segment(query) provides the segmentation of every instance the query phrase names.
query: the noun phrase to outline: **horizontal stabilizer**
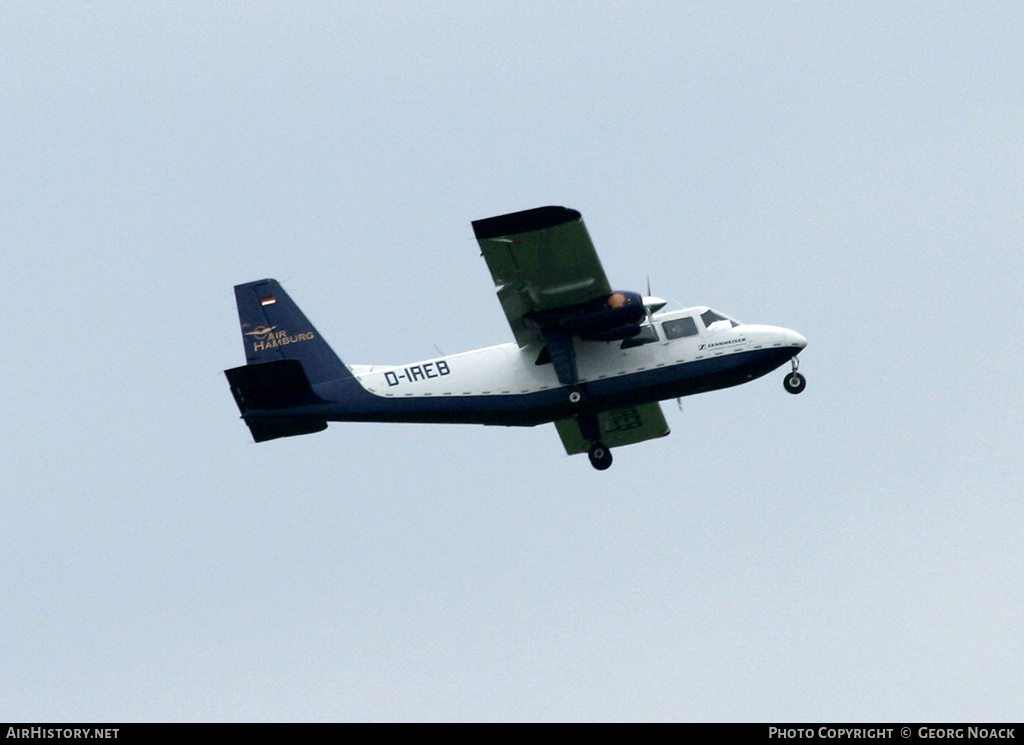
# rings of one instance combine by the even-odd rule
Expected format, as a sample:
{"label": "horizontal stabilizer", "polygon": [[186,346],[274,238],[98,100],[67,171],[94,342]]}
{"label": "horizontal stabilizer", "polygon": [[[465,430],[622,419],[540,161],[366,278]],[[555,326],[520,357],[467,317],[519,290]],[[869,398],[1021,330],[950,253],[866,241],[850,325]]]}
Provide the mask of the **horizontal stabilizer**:
{"label": "horizontal stabilizer", "polygon": [[[659,403],[652,403],[602,412],[598,416],[601,429],[602,442],[610,449],[669,435],[670,431]],[[588,452],[592,443],[583,437],[576,419],[570,418],[554,422],[566,452],[570,455]]]}
{"label": "horizontal stabilizer", "polygon": [[280,438],[314,433],[326,429],[328,425],[326,421],[313,419],[299,418],[277,418],[258,417],[246,419],[255,443]]}
{"label": "horizontal stabilizer", "polygon": [[251,364],[224,371],[240,411],[243,415],[254,409],[282,409],[294,406],[308,404],[317,401],[302,365],[298,360],[288,359],[258,364]]}
{"label": "horizontal stabilizer", "polygon": [[249,427],[255,442],[318,432],[327,428],[327,422],[319,419],[302,417],[267,417],[258,415],[260,410],[279,410],[318,402],[299,360],[279,360],[260,364],[252,364],[231,369],[225,371],[234,397],[240,411]]}

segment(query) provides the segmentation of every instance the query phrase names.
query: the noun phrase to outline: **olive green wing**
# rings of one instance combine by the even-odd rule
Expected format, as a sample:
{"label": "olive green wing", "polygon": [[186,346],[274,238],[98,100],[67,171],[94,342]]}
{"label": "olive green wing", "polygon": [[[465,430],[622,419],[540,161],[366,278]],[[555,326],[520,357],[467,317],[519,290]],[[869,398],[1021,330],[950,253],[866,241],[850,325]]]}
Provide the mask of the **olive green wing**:
{"label": "olive green wing", "polygon": [[[651,439],[667,436],[670,431],[659,403],[654,402],[633,407],[629,407],[603,412],[598,415],[604,444],[611,449]],[[554,422],[566,452],[570,455],[587,452],[592,443],[583,438],[576,420],[571,418]]]}
{"label": "olive green wing", "polygon": [[579,212],[565,207],[549,206],[473,221],[474,232],[497,289],[499,299],[519,346],[543,341],[539,327],[528,318],[530,312],[576,305],[610,294],[611,288]]}

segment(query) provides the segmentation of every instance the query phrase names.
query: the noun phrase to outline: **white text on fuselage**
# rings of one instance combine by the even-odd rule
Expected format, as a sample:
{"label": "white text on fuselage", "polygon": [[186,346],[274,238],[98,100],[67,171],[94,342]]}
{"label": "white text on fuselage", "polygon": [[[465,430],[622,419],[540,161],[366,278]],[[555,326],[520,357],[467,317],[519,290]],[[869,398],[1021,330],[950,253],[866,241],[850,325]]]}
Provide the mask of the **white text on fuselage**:
{"label": "white text on fuselage", "polygon": [[312,340],[316,337],[312,332],[300,333],[295,335],[291,335],[286,331],[281,331],[277,332],[271,331],[264,338],[259,338],[253,342],[253,351],[255,352],[274,348],[286,345]]}
{"label": "white text on fuselage", "polygon": [[450,367],[446,361],[441,361],[425,363],[421,365],[416,365],[384,373],[388,386],[392,387],[404,382],[411,382],[450,375]]}

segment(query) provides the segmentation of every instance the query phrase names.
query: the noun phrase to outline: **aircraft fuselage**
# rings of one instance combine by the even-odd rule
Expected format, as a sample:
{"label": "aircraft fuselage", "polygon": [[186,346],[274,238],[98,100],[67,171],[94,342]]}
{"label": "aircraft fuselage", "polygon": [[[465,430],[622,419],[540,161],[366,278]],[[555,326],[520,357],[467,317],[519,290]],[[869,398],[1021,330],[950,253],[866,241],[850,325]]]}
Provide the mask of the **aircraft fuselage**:
{"label": "aircraft fuselage", "polygon": [[[667,324],[682,318],[698,319],[706,307],[655,315],[646,327],[646,343],[574,341],[580,380],[571,388],[560,383],[552,364],[544,361],[543,343],[520,346],[510,343],[403,365],[351,365],[352,377],[313,385],[313,391],[321,401],[286,411],[288,416],[304,415],[327,421],[362,421],[481,424],[530,427],[572,416],[577,407],[568,394],[578,390],[591,410],[605,411],[730,387],[756,379],[789,362],[807,343],[798,333],[776,326],[741,324],[710,330],[701,323],[696,333],[679,338],[667,338]],[[258,415],[273,417],[278,412],[263,409]]]}

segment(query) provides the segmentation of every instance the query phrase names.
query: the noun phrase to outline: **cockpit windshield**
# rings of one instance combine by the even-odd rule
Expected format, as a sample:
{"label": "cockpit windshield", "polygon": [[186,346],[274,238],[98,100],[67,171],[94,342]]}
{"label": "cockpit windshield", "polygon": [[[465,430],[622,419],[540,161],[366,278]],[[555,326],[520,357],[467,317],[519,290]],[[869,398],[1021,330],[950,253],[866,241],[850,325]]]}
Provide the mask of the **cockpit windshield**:
{"label": "cockpit windshield", "polygon": [[720,330],[724,330],[741,325],[738,322],[710,309],[700,315],[706,329],[709,333]]}

